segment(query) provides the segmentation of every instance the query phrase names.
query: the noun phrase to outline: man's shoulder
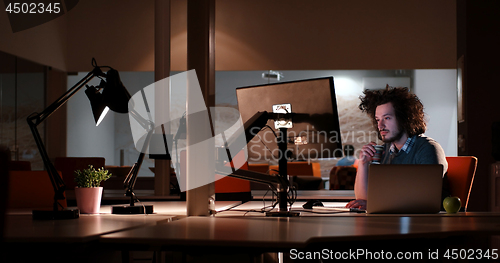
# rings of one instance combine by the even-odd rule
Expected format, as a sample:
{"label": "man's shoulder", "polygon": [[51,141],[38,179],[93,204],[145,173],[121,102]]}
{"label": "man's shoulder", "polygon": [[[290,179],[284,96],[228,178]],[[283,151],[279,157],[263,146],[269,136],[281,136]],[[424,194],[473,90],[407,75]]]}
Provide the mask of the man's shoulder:
{"label": "man's shoulder", "polygon": [[439,145],[439,143],[435,140],[430,137],[427,136],[423,134],[419,134],[421,135],[417,135],[415,139],[415,144],[427,145],[431,144],[432,145]]}
{"label": "man's shoulder", "polygon": [[422,135],[417,136],[416,145],[418,144],[417,148],[414,154],[420,158],[422,163],[438,163],[442,164],[444,168],[444,172],[446,172],[448,167],[447,162],[445,156],[446,156],[444,150],[439,143],[435,140],[422,134]]}
{"label": "man's shoulder", "polygon": [[440,144],[435,140],[423,134],[419,135],[417,135],[415,141],[415,148],[420,149],[419,151],[428,149],[429,150],[437,150],[442,151],[442,148]]}

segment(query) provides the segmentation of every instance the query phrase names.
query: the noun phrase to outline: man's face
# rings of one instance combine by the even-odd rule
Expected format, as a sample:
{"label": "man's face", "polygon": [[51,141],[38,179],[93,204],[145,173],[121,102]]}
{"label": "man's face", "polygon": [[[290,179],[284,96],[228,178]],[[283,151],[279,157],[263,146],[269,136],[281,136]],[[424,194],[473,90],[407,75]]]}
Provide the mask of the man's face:
{"label": "man's face", "polygon": [[403,136],[403,132],[400,128],[397,121],[394,108],[392,103],[388,103],[380,105],[376,108],[375,115],[375,119],[377,123],[379,133],[381,138],[383,142],[387,143],[392,142],[399,140]]}

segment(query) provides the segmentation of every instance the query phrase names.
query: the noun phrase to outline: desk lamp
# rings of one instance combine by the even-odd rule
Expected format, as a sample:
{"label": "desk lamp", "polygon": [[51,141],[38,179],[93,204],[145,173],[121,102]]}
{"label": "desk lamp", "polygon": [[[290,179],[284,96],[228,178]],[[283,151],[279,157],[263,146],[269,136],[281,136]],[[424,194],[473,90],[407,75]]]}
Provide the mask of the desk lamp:
{"label": "desk lamp", "polygon": [[[128,101],[131,96],[123,85],[119,77],[118,71],[108,66],[98,66],[94,58],[91,65],[95,68],[90,72],[81,80],[71,88],[58,99],[40,113],[35,112],[28,116],[27,121],[30,128],[51,181],[54,191],[54,202],[52,210],[33,210],[32,215],[34,219],[74,219],[79,217],[79,209],[64,209],[58,200],[65,200],[65,185],[63,180],[50,160],[41,137],[38,131],[37,126],[62,106],[84,86],[95,77],[101,78],[101,83],[96,87],[87,85],[86,94],[90,101],[96,123],[96,127],[100,123],[109,109],[121,113],[128,113]],[[109,68],[106,74],[100,68]]]}

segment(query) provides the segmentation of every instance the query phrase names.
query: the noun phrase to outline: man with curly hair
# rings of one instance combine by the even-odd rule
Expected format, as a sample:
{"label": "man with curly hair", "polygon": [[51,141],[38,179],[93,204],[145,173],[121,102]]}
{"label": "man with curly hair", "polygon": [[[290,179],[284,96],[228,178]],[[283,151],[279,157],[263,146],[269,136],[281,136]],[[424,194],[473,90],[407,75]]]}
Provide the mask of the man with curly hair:
{"label": "man with curly hair", "polygon": [[[359,106],[360,110],[367,113],[372,119],[374,125],[378,132],[379,139],[382,140],[384,149],[381,160],[381,164],[442,164],[444,168],[443,175],[447,172],[447,163],[444,151],[440,145],[434,140],[424,135],[426,128],[424,109],[423,105],[416,95],[409,92],[407,88],[396,87],[396,88],[387,86],[385,90],[368,90],[364,91],[364,96],[360,97],[361,102]],[[357,173],[354,188],[356,199],[348,203],[346,207],[366,209],[368,171],[368,167],[376,151],[374,145],[375,141],[363,146],[360,153]]]}

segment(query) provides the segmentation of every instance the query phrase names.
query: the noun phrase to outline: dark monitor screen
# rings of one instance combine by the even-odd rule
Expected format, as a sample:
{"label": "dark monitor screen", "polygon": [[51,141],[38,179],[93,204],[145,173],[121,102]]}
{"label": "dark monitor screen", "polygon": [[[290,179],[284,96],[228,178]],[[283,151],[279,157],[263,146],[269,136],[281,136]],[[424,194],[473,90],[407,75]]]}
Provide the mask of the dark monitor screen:
{"label": "dark monitor screen", "polygon": [[[257,113],[265,111],[269,113],[277,112],[286,113],[294,113],[291,125],[284,120],[268,120],[266,127],[260,130],[257,128],[251,131],[252,137],[247,146],[248,161],[252,163],[261,162],[278,161],[280,154],[277,142],[279,127],[287,126],[287,148],[289,160],[308,160],[322,158],[342,157],[342,149],[340,129],[333,77],[320,78],[236,88],[236,92],[239,110],[244,124]],[[282,126],[276,127],[275,123]]]}

